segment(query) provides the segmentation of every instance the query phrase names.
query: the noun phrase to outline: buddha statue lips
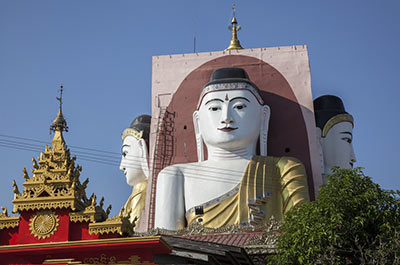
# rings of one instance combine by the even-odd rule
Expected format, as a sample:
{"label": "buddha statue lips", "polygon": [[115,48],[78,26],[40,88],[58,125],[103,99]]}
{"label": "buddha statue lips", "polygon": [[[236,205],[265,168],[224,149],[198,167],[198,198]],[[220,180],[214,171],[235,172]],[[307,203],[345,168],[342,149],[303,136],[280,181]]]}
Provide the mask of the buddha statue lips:
{"label": "buddha statue lips", "polygon": [[218,128],[218,130],[225,132],[230,132],[239,128],[235,127],[237,128],[229,127],[224,127],[222,128]]}
{"label": "buddha statue lips", "polygon": [[[173,165],[165,168],[158,174],[157,183],[155,227],[177,230],[196,221],[207,227],[215,228],[233,224],[248,223],[253,225],[273,216],[279,220],[283,219],[284,213],[303,201],[309,200],[307,182],[303,165],[298,160],[282,157],[267,157],[267,139],[270,110],[264,103],[255,84],[250,81],[246,72],[240,68],[222,68],[214,71],[210,82],[206,84],[201,93],[197,109],[193,114],[193,119],[197,146],[198,162]],[[204,143],[207,149],[208,159],[204,159]],[[261,156],[257,156],[256,151],[258,142]]]}

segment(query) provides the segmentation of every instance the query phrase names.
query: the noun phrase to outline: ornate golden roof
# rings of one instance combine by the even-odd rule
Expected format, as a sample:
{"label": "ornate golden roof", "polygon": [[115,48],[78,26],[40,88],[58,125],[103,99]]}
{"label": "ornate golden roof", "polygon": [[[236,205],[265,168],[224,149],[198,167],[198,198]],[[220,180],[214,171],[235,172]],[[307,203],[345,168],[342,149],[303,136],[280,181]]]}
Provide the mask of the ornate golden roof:
{"label": "ornate golden roof", "polygon": [[20,193],[14,181],[14,198],[13,202],[14,206],[13,213],[25,210],[34,210],[64,208],[70,208],[73,210],[83,210],[90,205],[90,201],[86,196],[85,190],[88,180],[82,183],[80,182],[79,178],[82,167],[75,164],[76,157],[71,158],[70,151],[67,147],[62,134],[63,127],[57,126],[55,132],[52,142],[52,147],[45,145],[45,151],[40,153],[37,161],[32,157],[33,164],[31,171],[34,175],[30,177],[26,169],[23,169],[25,181],[23,184],[24,190]]}
{"label": "ornate golden roof", "polygon": [[[20,212],[26,210],[49,210],[59,208],[69,208],[73,211],[85,211],[86,208],[96,206],[96,197],[94,193],[90,199],[87,198],[85,190],[89,181],[87,178],[82,184],[79,178],[82,167],[75,163],[76,157],[71,157],[70,152],[63,137],[63,132],[68,129],[66,122],[62,114],[62,92],[63,86],[61,86],[60,95],[57,99],[60,103],[59,111],[57,116],[50,127],[54,134],[51,147],[46,144],[44,152],[41,152],[37,160],[32,158],[33,165],[31,171],[34,175],[30,177],[25,167],[23,170],[23,176],[25,180],[23,184],[24,190],[20,193],[15,181],[13,182],[14,190],[14,198],[13,202],[14,206],[13,213]],[[96,207],[96,212],[101,213],[102,217],[97,219],[103,219],[107,218],[106,214],[102,207]]]}
{"label": "ornate golden roof", "polygon": [[[13,213],[20,213],[23,211],[33,210],[37,212],[37,219],[51,216],[55,216],[53,224],[57,224],[57,216],[52,210],[64,208],[70,209],[69,216],[71,222],[88,222],[89,226],[90,234],[116,233],[114,232],[131,234],[133,232],[134,222],[129,223],[129,215],[124,217],[122,213],[115,217],[108,218],[111,210],[111,204],[106,211],[103,209],[104,203],[103,197],[97,205],[96,198],[98,197],[93,193],[89,199],[86,194],[86,189],[89,179],[81,183],[79,178],[82,170],[82,166],[76,164],[76,157],[71,157],[70,150],[67,146],[63,136],[63,132],[68,130],[67,124],[62,113],[62,97],[63,87],[61,84],[60,95],[57,99],[60,102],[59,109],[56,119],[51,124],[50,129],[54,134],[52,141],[52,146],[46,145],[43,153],[42,151],[37,159],[32,158],[32,177],[24,167],[23,172],[23,176],[25,180],[23,191],[20,192],[14,179],[13,184],[13,190],[14,194],[13,207]],[[2,207],[4,213],[0,213],[0,229],[14,227],[18,226],[20,217],[9,217],[6,209]],[[34,235],[40,238],[51,235],[46,234],[44,235]]]}
{"label": "ornate golden roof", "polygon": [[232,31],[232,38],[228,47],[228,48],[224,49],[227,51],[230,50],[234,50],[243,49],[243,48],[240,43],[240,42],[237,37],[237,30],[238,32],[241,28],[241,26],[237,24],[237,20],[235,14],[235,6],[233,6],[233,17],[231,22],[231,26],[227,27]]}

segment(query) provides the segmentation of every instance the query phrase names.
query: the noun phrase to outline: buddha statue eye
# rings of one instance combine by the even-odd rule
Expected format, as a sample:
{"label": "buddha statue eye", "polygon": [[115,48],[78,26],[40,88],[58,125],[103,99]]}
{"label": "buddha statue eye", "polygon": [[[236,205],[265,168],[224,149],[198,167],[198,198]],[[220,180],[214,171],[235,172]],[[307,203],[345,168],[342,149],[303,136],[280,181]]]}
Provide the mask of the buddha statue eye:
{"label": "buddha statue eye", "polygon": [[127,156],[127,152],[125,150],[123,153],[122,151],[122,156],[125,157]]}
{"label": "buddha statue eye", "polygon": [[349,143],[350,145],[352,143],[352,139],[348,137],[345,137],[341,139]]}
{"label": "buddha statue eye", "polygon": [[245,104],[237,104],[239,105],[235,105],[234,108],[240,110],[241,110],[247,107]]}
{"label": "buddha statue eye", "polygon": [[217,111],[221,109],[221,107],[216,106],[212,106],[208,109],[212,111]]}

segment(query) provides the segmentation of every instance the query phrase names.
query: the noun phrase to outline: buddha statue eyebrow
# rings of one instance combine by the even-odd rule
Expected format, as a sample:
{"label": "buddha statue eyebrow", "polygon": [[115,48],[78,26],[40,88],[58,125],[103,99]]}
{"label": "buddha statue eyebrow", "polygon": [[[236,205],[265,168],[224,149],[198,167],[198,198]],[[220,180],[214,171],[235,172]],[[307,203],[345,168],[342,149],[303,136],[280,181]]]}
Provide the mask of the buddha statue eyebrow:
{"label": "buddha statue eyebrow", "polygon": [[206,102],[205,105],[206,105],[213,101],[217,101],[224,102],[224,101],[218,98],[213,98],[215,99],[212,99]]}
{"label": "buddha statue eyebrow", "polygon": [[129,147],[131,145],[124,144],[121,148],[121,154],[123,151],[124,146],[125,147]]}
{"label": "buddha statue eyebrow", "polygon": [[248,101],[246,102],[250,102],[247,98],[243,97],[234,97],[236,98],[232,98],[229,102],[232,102],[233,100],[242,99]]}
{"label": "buddha statue eyebrow", "polygon": [[340,132],[340,134],[349,134],[352,138],[352,133],[350,132]]}

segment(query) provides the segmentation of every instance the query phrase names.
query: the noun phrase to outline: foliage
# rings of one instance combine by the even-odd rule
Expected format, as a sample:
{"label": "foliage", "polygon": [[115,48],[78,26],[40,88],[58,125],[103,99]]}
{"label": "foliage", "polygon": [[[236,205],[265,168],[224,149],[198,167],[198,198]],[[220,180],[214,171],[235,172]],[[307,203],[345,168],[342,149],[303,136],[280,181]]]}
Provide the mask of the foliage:
{"label": "foliage", "polygon": [[282,233],[278,240],[278,254],[273,256],[271,264],[400,264],[400,191],[383,190],[380,186],[364,175],[361,169],[347,170],[335,168],[333,175],[328,176],[329,183],[321,187],[319,195],[316,201],[300,205],[288,213],[285,218],[285,222],[281,228]]}

